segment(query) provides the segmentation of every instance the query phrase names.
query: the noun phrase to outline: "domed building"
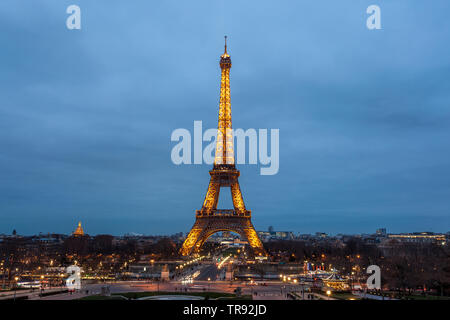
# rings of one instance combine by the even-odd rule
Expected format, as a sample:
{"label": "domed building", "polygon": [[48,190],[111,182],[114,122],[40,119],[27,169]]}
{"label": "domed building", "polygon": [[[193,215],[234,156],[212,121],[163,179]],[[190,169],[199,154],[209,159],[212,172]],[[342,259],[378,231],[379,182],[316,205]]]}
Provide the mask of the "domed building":
{"label": "domed building", "polygon": [[79,222],[77,227],[75,231],[71,234],[71,236],[66,239],[64,245],[65,245],[66,253],[75,254],[87,254],[89,249],[89,243],[90,237],[84,231],[81,225],[81,222]]}
{"label": "domed building", "polygon": [[84,236],[84,232],[82,227],[81,224],[81,220],[78,224],[77,228],[76,229],[72,234],[74,236]]}

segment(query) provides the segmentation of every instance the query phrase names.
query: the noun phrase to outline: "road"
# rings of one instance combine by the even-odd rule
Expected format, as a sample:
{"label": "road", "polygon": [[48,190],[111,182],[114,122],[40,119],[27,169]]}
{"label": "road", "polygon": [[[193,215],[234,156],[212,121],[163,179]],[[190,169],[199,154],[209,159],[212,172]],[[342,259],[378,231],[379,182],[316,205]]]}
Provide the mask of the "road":
{"label": "road", "polygon": [[218,277],[220,273],[220,271],[215,264],[213,264],[207,266],[201,270],[199,275],[196,278],[196,280],[201,281],[208,281],[209,278],[211,281],[215,281]]}

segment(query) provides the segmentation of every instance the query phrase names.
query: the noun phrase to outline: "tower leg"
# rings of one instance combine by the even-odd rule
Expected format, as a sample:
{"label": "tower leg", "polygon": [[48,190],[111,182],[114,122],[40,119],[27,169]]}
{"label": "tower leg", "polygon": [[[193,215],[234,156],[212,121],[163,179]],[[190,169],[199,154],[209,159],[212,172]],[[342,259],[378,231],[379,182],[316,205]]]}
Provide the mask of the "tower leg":
{"label": "tower leg", "polygon": [[200,234],[202,233],[203,228],[200,223],[198,219],[196,221],[184,242],[180,251],[180,252],[183,256],[190,255],[192,252],[196,243],[198,242]]}
{"label": "tower leg", "polygon": [[230,190],[231,188],[231,193],[234,207],[237,213],[244,213],[246,210],[243,199],[239,184],[239,183],[236,178],[231,185]]}
{"label": "tower leg", "polygon": [[264,249],[262,243],[259,238],[251,222],[249,222],[251,226],[244,229],[245,238],[246,238],[250,246],[253,250],[256,255],[263,255],[263,256],[267,255],[267,254]]}
{"label": "tower leg", "polygon": [[202,210],[206,210],[206,212],[210,213],[215,209],[217,208],[217,205],[220,192],[220,183],[216,181],[217,180],[212,177],[211,177],[206,196],[203,205]]}

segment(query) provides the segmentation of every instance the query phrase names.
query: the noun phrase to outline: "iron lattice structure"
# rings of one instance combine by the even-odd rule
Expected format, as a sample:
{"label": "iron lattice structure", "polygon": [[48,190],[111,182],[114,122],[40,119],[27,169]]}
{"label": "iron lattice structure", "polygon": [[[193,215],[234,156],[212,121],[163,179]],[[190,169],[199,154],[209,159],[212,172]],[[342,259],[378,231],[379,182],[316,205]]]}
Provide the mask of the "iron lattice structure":
{"label": "iron lattice structure", "polygon": [[[239,234],[243,240],[247,240],[256,255],[266,255],[265,251],[251,221],[251,211],[246,209],[238,180],[240,173],[235,166],[232,128],[230,94],[230,79],[231,59],[227,52],[226,37],[225,38],[225,49],[224,53],[220,58],[221,76],[220,101],[218,127],[215,156],[213,169],[209,171],[211,178],[202,208],[196,211],[196,220],[181,249],[181,255],[188,255],[197,252],[209,237],[216,232],[225,231],[230,231]],[[225,210],[217,209],[218,201],[221,187],[230,187],[234,209]]]}

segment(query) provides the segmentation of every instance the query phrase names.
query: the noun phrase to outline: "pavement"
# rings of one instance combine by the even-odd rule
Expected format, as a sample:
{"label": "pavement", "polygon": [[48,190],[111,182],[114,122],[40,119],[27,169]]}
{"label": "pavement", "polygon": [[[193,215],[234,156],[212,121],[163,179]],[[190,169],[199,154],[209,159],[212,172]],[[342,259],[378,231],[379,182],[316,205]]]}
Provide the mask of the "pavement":
{"label": "pavement", "polygon": [[353,294],[358,296],[362,298],[374,300],[399,300],[397,299],[396,299],[388,297],[384,297],[367,293],[363,292],[353,292]]}
{"label": "pavement", "polygon": [[[212,264],[204,264],[182,273],[175,280],[167,281],[153,281],[149,280],[131,281],[119,281],[91,284],[82,283],[82,289],[71,293],[63,293],[40,297],[38,289],[33,292],[29,290],[20,291],[20,296],[27,296],[31,300],[69,300],[78,299],[92,295],[98,295],[102,294],[102,288],[108,285],[110,293],[143,292],[147,291],[154,292],[182,292],[187,295],[191,292],[212,292],[235,293],[236,288],[240,287],[242,295],[250,295],[256,300],[282,300],[291,299],[287,293],[291,290],[284,283],[279,281],[270,281],[264,285],[251,284],[245,281],[224,281],[224,269],[219,269],[213,262]],[[200,272],[191,283],[182,282],[181,280],[192,275],[198,271]],[[61,287],[47,290],[45,291],[57,290],[62,291]],[[19,297],[19,291],[16,296]]]}
{"label": "pavement", "polygon": [[[0,300],[10,300],[15,298],[17,299],[24,298],[28,297],[28,299],[34,299],[39,298],[41,291],[40,289],[27,289],[25,290],[20,290],[14,291],[14,290],[3,292],[0,293]],[[43,293],[56,292],[65,291],[66,289],[67,288],[59,287],[53,287],[51,288],[47,288],[42,291]]]}
{"label": "pavement", "polygon": [[[142,292],[150,291],[155,292],[182,292],[188,295],[192,292],[216,292],[233,293],[240,286],[243,295],[251,295],[256,300],[285,300],[290,298],[287,295],[288,290],[284,289],[284,283],[269,283],[265,286],[251,285],[247,283],[224,281],[213,281],[195,280],[192,284],[185,285],[178,281],[165,282],[151,281],[135,281],[113,282],[94,284],[90,284],[82,285],[82,289],[74,293],[65,293],[42,297],[37,294],[29,297],[32,300],[71,300],[93,295],[99,295],[102,291],[102,287],[108,286],[111,293]],[[211,274],[212,270],[205,272],[205,277]]]}

